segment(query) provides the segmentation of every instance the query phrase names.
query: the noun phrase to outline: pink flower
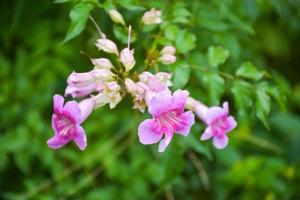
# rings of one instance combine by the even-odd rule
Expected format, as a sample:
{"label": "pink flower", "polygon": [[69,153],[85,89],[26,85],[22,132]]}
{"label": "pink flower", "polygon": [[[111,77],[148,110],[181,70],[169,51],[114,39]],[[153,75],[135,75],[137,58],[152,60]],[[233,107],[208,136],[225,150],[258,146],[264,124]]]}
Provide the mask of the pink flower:
{"label": "pink flower", "polygon": [[75,101],[68,101],[64,106],[64,98],[58,94],[53,97],[54,103],[54,113],[52,116],[52,127],[55,133],[55,135],[46,142],[50,148],[57,149],[63,146],[72,140],[73,140],[80,149],[83,150],[85,149],[87,145],[85,131],[80,125],[90,114],[92,112],[94,105],[94,101],[90,98],[84,100],[79,103]]}
{"label": "pink flower", "polygon": [[210,108],[208,108],[204,105],[200,103],[199,102],[195,108],[195,110],[196,114],[208,125],[201,137],[201,140],[207,140],[211,138],[213,138],[213,143],[216,148],[221,149],[225,148],[227,146],[228,142],[228,138],[227,133],[234,129],[235,128],[237,124],[233,116],[228,116],[229,113],[228,102],[224,102],[223,104],[223,108],[221,107],[214,106]]}
{"label": "pink flower", "polygon": [[152,144],[156,143],[160,141],[159,146],[159,152],[163,152],[172,140],[174,133],[180,134],[184,136],[188,135],[192,126],[194,123],[194,114],[190,111],[184,112],[184,110],[189,93],[187,91],[177,90],[173,95],[165,93],[160,93],[153,97],[148,105],[148,112],[152,115],[153,119],[147,119],[140,124],[138,130],[138,134],[140,142],[145,145]]}
{"label": "pink flower", "polygon": [[68,77],[67,81],[68,85],[65,91],[65,96],[71,95],[74,98],[86,96],[91,94],[92,92],[97,91],[101,91],[102,89],[103,82],[108,81],[113,79],[113,73],[108,69],[94,69],[88,72],[80,73],[72,72],[72,74]]}

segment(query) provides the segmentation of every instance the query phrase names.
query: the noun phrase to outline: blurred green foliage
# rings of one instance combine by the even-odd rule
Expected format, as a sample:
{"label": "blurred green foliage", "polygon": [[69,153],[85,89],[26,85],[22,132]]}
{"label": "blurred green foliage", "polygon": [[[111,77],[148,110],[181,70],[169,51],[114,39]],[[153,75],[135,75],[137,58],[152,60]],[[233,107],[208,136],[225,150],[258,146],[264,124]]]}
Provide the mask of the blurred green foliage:
{"label": "blurred green foliage", "polygon": [[[142,199],[264,199],[299,199],[300,171],[300,120],[299,116],[300,104],[300,2],[296,0],[250,0],[156,1],[130,0],[111,1],[83,0],[64,0],[48,1],[20,0],[8,1],[2,0],[0,6],[0,48],[0,195],[1,199],[40,199],[44,200],[59,199],[123,199],[127,200]],[[73,71],[87,71],[92,68],[89,59],[80,53],[80,49],[93,57],[99,57],[105,54],[96,50],[94,43],[98,36],[95,28],[88,18],[90,13],[108,37],[117,41],[119,46],[127,45],[127,33],[122,27],[113,23],[106,12],[111,7],[117,8],[125,18],[126,23],[133,26],[133,44],[138,70],[142,72],[146,50],[155,42],[158,47],[171,43],[178,49],[177,62],[170,66],[158,66],[162,71],[169,70],[174,74],[174,88],[187,87],[192,96],[210,105],[216,105],[226,99],[231,102],[231,113],[238,118],[239,124],[238,128],[230,134],[230,143],[228,148],[222,151],[214,149],[209,142],[200,142],[199,137],[204,127],[198,122],[194,126],[188,138],[175,137],[165,153],[158,154],[156,145],[144,146],[139,143],[137,136],[137,125],[146,117],[131,108],[129,95],[113,111],[105,107],[94,112],[84,125],[87,133],[88,149],[82,153],[72,143],[57,151],[48,148],[45,141],[53,135],[51,128],[52,96],[56,93],[63,94],[66,78]],[[159,26],[141,27],[139,20],[145,11],[153,7],[163,10],[164,23]]]}

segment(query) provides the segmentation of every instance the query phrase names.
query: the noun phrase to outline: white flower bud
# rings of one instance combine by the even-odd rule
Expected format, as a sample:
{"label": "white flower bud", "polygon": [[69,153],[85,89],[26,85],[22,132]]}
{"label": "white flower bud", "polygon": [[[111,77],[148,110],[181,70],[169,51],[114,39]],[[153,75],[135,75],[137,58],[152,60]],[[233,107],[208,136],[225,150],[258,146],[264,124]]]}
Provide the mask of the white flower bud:
{"label": "white flower bud", "polygon": [[132,80],[128,78],[125,79],[125,83],[126,89],[127,89],[129,93],[134,94],[135,91],[137,91],[137,84]]}
{"label": "white flower bud", "polygon": [[176,62],[176,57],[174,55],[168,54],[163,54],[160,58],[159,60],[164,64],[168,64],[166,65],[171,64],[175,62]]}
{"label": "white flower bud", "polygon": [[147,71],[143,72],[139,75],[139,80],[143,83],[147,84],[149,79],[155,76],[151,73]]}
{"label": "white flower bud", "polygon": [[161,11],[159,10],[155,10],[155,8],[153,8],[149,11],[145,12],[142,18],[142,22],[147,25],[152,24],[158,24],[162,23],[162,19],[160,18],[161,16]]}
{"label": "white flower bud", "polygon": [[175,54],[176,50],[176,48],[170,45],[167,46],[166,46],[161,50],[161,54],[173,54],[171,55]]}
{"label": "white flower bud", "polygon": [[172,77],[172,74],[171,73],[163,72],[159,72],[155,74],[155,76],[159,82],[160,82],[167,85],[168,86],[172,86],[172,82],[170,81]]}
{"label": "white flower bud", "polygon": [[108,81],[113,79],[113,75],[115,75],[108,69],[95,69],[91,71],[92,76],[99,80],[104,81]]}
{"label": "white flower bud", "polygon": [[120,92],[121,87],[119,86],[117,82],[113,81],[111,82],[107,82],[103,84],[103,89],[100,93],[95,96],[92,97],[95,103],[95,107],[97,108],[106,105],[104,104],[109,104],[110,109],[114,108],[121,100],[122,98]]}
{"label": "white flower bud", "polygon": [[94,65],[96,69],[111,69],[113,66],[110,60],[106,58],[94,58],[96,59],[91,59],[92,64]]}
{"label": "white flower bud", "polygon": [[117,55],[118,56],[119,54],[116,44],[112,41],[108,39],[101,38],[97,40],[95,46],[96,44],[96,47],[100,50],[102,50],[108,53],[112,53]]}
{"label": "white flower bud", "polygon": [[116,23],[117,23],[121,24],[125,26],[126,25],[124,20],[121,14],[115,9],[112,9],[108,11],[108,13],[112,20]]}
{"label": "white flower bud", "polygon": [[126,71],[127,72],[131,70],[134,66],[136,62],[135,61],[134,55],[133,57],[134,52],[133,50],[129,50],[129,48],[126,48],[121,51],[120,60],[125,67]]}

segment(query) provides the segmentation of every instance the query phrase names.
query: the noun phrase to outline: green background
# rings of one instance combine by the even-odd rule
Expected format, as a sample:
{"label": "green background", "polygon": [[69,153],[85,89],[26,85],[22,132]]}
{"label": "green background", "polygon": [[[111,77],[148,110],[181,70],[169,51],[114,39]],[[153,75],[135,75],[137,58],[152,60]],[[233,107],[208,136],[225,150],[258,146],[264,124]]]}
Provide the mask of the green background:
{"label": "green background", "polygon": [[[97,51],[94,42],[98,37],[95,27],[88,20],[82,33],[70,41],[62,43],[68,30],[79,34],[78,29],[72,30],[68,14],[80,1],[67,1],[64,5],[50,1],[22,0],[0,0],[0,182],[0,199],[84,199],[88,200],[99,199],[166,199],[170,200],[177,199],[300,199],[300,114],[300,0],[248,0],[150,1],[134,0],[112,1],[122,14],[128,24],[132,24],[136,41],[132,43],[137,61],[136,69],[141,72],[147,50],[156,36],[159,48],[166,44],[173,44],[177,49],[177,62],[170,66],[158,65],[161,71],[171,70],[174,75],[174,88],[187,88],[193,96],[209,105],[216,105],[227,99],[230,103],[231,114],[238,119],[238,127],[231,133],[229,146],[224,150],[215,150],[210,141],[200,142],[199,138],[204,126],[198,120],[188,138],[176,136],[164,154],[157,153],[157,145],[145,146],[139,143],[137,135],[137,128],[140,122],[150,116],[131,109],[131,98],[128,94],[115,109],[111,110],[106,106],[95,111],[83,125],[86,131],[88,140],[88,148],[82,152],[72,143],[59,150],[53,150],[47,147],[46,142],[53,134],[51,127],[52,101],[53,94],[64,94],[67,76],[73,71],[85,72],[93,68],[89,59],[80,53],[81,50],[94,57],[108,56],[102,52]],[[84,4],[95,5],[91,13],[105,34],[116,42],[120,48],[126,46],[126,35],[120,26],[115,26],[105,11],[108,4],[101,7],[93,1],[81,1]],[[139,20],[145,11],[153,7],[162,9],[164,23],[160,26],[140,27]],[[255,67],[254,71],[240,67],[246,61],[252,62]],[[79,18],[73,25],[78,25],[83,18],[79,13]]]}

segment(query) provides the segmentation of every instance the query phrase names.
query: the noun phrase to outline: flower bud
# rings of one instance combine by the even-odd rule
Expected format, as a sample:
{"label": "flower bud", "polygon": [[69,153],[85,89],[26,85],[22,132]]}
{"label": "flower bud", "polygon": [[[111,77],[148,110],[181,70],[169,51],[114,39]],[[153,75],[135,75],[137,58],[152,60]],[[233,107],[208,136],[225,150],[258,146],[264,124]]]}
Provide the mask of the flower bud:
{"label": "flower bud", "polygon": [[92,97],[95,102],[95,106],[96,108],[106,105],[104,104],[109,104],[110,109],[114,108],[121,100],[122,98],[120,94],[120,90],[121,88],[117,82],[114,81],[110,82],[103,84],[103,90],[97,95]]}
{"label": "flower bud", "polygon": [[97,58],[95,59],[91,59],[92,64],[95,66],[95,69],[111,69],[113,66],[110,60],[106,58]]}
{"label": "flower bud", "polygon": [[147,71],[144,72],[139,75],[139,80],[143,83],[147,84],[149,79],[155,76],[151,73]]}
{"label": "flower bud", "polygon": [[102,89],[103,82],[108,81],[113,79],[113,75],[111,71],[107,69],[94,69],[89,72],[79,73],[74,72],[68,77],[67,81],[68,85],[65,91],[65,96],[71,95],[74,98],[86,96],[96,91],[101,91]]}
{"label": "flower bud", "polygon": [[125,83],[126,89],[127,89],[129,93],[133,94],[137,89],[137,84],[132,80],[128,78],[125,79]]}
{"label": "flower bud", "polygon": [[167,54],[173,54],[171,55],[175,54],[176,50],[176,48],[170,45],[167,45],[169,46],[165,46],[161,51],[161,54],[164,54],[162,55]]}
{"label": "flower bud", "polygon": [[112,20],[116,23],[122,24],[122,25],[126,26],[125,22],[121,14],[115,9],[112,9],[108,11],[108,13]]}
{"label": "flower bud", "polygon": [[160,18],[161,16],[161,11],[159,10],[155,10],[155,8],[153,8],[149,11],[145,12],[142,18],[142,22],[147,25],[152,24],[158,24],[162,23],[162,19]]}
{"label": "flower bud", "polygon": [[175,62],[176,62],[176,57],[174,55],[168,54],[163,54],[160,58],[159,60],[164,64],[169,65],[167,64],[171,64]]}
{"label": "flower bud", "polygon": [[101,38],[97,40],[95,46],[96,44],[96,46],[99,50],[103,50],[104,52],[116,54],[118,56],[119,54],[116,44],[112,41],[108,39],[102,38]]}
{"label": "flower bud", "polygon": [[133,50],[129,50],[129,48],[126,48],[121,51],[120,59],[123,65],[125,66],[126,72],[130,71],[134,66],[136,62],[135,61],[134,55],[133,57],[134,52]]}
{"label": "flower bud", "polygon": [[91,71],[91,73],[94,78],[98,80],[104,81],[108,81],[113,79],[114,74],[108,69],[95,69]]}
{"label": "flower bud", "polygon": [[172,82],[170,81],[172,77],[172,74],[171,73],[163,72],[159,72],[155,74],[155,76],[159,82],[160,82],[167,85],[168,86],[172,86]]}

